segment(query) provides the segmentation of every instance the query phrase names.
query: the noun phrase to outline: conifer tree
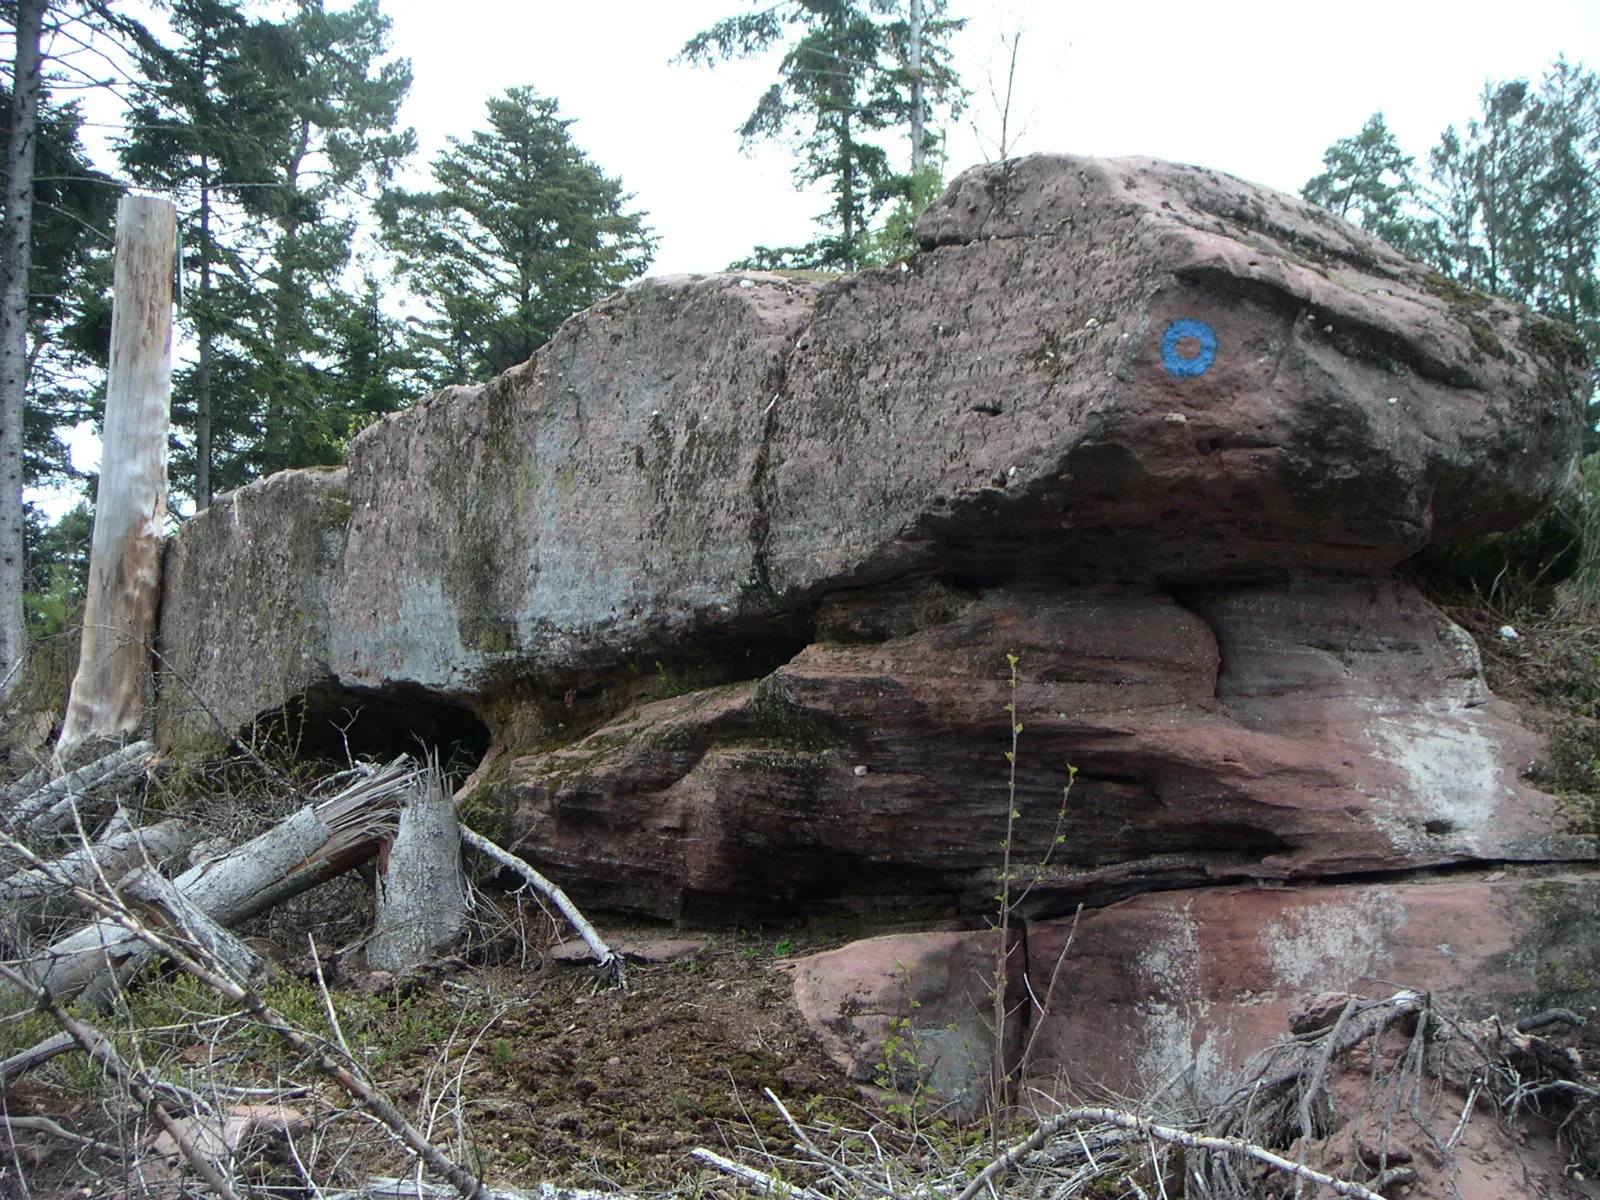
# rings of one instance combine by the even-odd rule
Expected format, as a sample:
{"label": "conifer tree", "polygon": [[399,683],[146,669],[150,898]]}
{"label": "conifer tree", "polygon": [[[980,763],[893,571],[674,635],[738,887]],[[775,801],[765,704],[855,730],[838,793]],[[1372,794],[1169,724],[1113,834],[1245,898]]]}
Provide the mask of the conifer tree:
{"label": "conifer tree", "polygon": [[1480,97],[1480,113],[1460,132],[1448,128],[1429,158],[1436,191],[1433,203],[1438,250],[1431,257],[1440,270],[1461,282],[1512,298],[1575,326],[1593,353],[1600,353],[1600,81],[1593,72],[1558,58],[1537,87],[1522,80],[1487,85]]}
{"label": "conifer tree", "polygon": [[328,10],[321,0],[297,0],[287,21],[253,23],[246,32],[245,55],[261,75],[261,91],[242,97],[252,128],[267,131],[242,153],[238,170],[271,185],[239,190],[237,200],[244,212],[270,223],[271,242],[262,276],[264,294],[246,333],[252,356],[251,408],[236,414],[241,443],[237,459],[223,465],[230,482],[279,469],[339,461],[355,424],[352,412],[334,409],[319,392],[319,365],[332,354],[334,334],[354,300],[342,288],[359,214],[416,146],[413,131],[397,128],[397,116],[412,79],[408,62],[386,59],[390,24],[374,0],[356,0],[348,9]]}
{"label": "conifer tree", "polygon": [[427,360],[426,373],[437,385],[486,378],[527,359],[570,316],[639,275],[650,262],[653,244],[641,213],[627,210],[628,199],[619,180],[605,176],[570,139],[571,120],[560,118],[557,103],[527,88],[514,88],[488,101],[488,127],[463,140],[453,138],[432,165],[437,191],[421,193],[391,192],[381,206],[386,240],[397,256],[397,267],[430,312],[414,331],[415,346]]}
{"label": "conifer tree", "polygon": [[862,264],[872,222],[885,205],[920,190],[910,171],[896,171],[885,143],[887,133],[906,125],[923,129],[922,144],[912,148],[915,162],[938,143],[928,109],[958,109],[962,94],[949,58],[948,39],[964,23],[945,17],[943,0],[924,0],[918,22],[921,37],[913,49],[910,25],[898,0],[783,0],[757,11],[724,19],[687,41],[679,57],[703,66],[760,53],[787,42],[778,75],[737,131],[744,142],[795,137],[799,158],[793,174],[797,186],[826,183],[832,202],[817,219],[829,233],[806,246],[772,250],[761,247],[747,265],[853,269]]}
{"label": "conifer tree", "polygon": [[142,183],[179,189],[190,290],[184,309],[197,345],[197,362],[176,379],[175,419],[194,433],[174,457],[175,472],[202,508],[215,492],[277,469],[339,461],[348,438],[375,413],[400,402],[393,381],[355,372],[371,392],[354,396],[337,364],[352,323],[382,317],[345,286],[354,232],[365,207],[415,142],[410,131],[394,128],[411,77],[407,63],[387,59],[389,23],[372,0],[333,11],[320,0],[296,0],[266,16],[251,15],[238,0],[173,0],[174,45],[148,52],[143,61],[154,88],[121,152],[128,171]]}
{"label": "conifer tree", "polygon": [[249,160],[250,106],[238,101],[261,84],[241,52],[248,21],[236,0],[173,0],[170,21],[178,39],[176,45],[146,47],[140,62],[149,87],[130,113],[131,132],[119,150],[125,167],[138,183],[170,189],[178,195],[186,256],[182,268],[191,282],[184,308],[197,346],[197,363],[175,379],[175,422],[192,429],[193,443],[174,465],[187,477],[197,510],[211,502],[216,378],[239,380],[242,353],[226,331],[254,290],[249,281],[264,250],[232,198],[231,186],[255,182],[241,177],[240,159]]}
{"label": "conifer tree", "polygon": [[1402,250],[1413,250],[1419,243],[1421,227],[1408,210],[1417,190],[1413,174],[1414,159],[1401,151],[1381,112],[1374,113],[1356,135],[1336,141],[1323,155],[1324,171],[1305,183],[1301,196],[1351,221]]}

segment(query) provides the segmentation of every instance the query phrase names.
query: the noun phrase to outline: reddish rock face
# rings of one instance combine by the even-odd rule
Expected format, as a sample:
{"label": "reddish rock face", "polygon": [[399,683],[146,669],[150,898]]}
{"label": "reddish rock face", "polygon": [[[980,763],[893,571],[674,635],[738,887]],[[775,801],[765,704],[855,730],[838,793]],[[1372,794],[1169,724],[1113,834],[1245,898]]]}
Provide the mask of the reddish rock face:
{"label": "reddish rock face", "polygon": [[[1021,940],[1015,938],[1006,964],[998,962],[999,930],[979,932],[925,932],[872,938],[792,962],[795,1001],[829,1053],[856,1080],[923,1096],[961,1116],[983,1112],[998,1078],[1018,1069],[1022,1048],[1025,977]],[[999,1023],[1006,1028],[1000,1062],[995,1062],[995,986],[1003,972],[1007,997]]]}
{"label": "reddish rock face", "polygon": [[[939,623],[872,643],[818,642],[763,680],[644,704],[567,748],[513,760],[503,790],[521,850],[591,903],[693,919],[755,909],[775,914],[828,906],[978,917],[991,910],[1006,836],[1008,704],[1014,693],[1020,722],[1014,852],[1033,882],[1028,911],[1060,910],[1148,889],[1241,879],[1290,880],[1460,863],[1579,860],[1593,854],[1593,839],[1567,830],[1552,799],[1519,782],[1538,747],[1483,690],[1471,641],[1415,593],[1391,581],[1330,582],[1194,593],[1182,607],[1166,594],[1100,589],[994,589],[965,598],[942,588],[879,605],[880,627],[864,630],[860,609],[834,610],[823,625],[841,635],[935,616]],[[1019,656],[1017,691],[1007,681],[1007,654]]]}
{"label": "reddish rock face", "polygon": [[1064,952],[1066,964],[1033,1061],[1034,1085],[1081,1094],[1143,1094],[1159,1085],[1193,1086],[1202,1097],[1224,1088],[1248,1059],[1288,1034],[1290,1008],[1303,994],[1335,989],[1379,997],[1405,987],[1426,989],[1452,1012],[1474,1017],[1498,1012],[1506,1023],[1556,1005],[1592,1011],[1592,975],[1599,950],[1591,923],[1600,892],[1593,875],[1513,877],[1361,884],[1346,887],[1228,888],[1149,894],[1081,916],[1074,935],[1069,921],[1036,923],[1028,928],[1028,969],[1035,990],[1044,986]]}

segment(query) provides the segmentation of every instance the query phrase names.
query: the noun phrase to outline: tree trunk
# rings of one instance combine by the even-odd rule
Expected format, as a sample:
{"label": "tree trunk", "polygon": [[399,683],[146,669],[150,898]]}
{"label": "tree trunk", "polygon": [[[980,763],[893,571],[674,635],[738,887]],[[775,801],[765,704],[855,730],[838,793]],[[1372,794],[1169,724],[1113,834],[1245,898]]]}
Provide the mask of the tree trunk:
{"label": "tree trunk", "polygon": [[922,75],[923,0],[910,0],[909,13],[909,68],[911,76],[911,173],[914,181],[919,180],[925,165],[925,133],[924,89]]}
{"label": "tree trunk", "polygon": [[86,847],[82,847],[50,862],[45,869],[24,868],[0,880],[0,908],[11,911],[60,894],[64,884],[92,886],[102,877],[115,881],[134,867],[150,863],[159,864],[185,852],[199,840],[201,832],[189,823],[176,818],[170,818],[151,826],[124,830]]}
{"label": "tree trunk", "polygon": [[211,323],[212,257],[210,218],[209,158],[202,158],[203,181],[200,194],[200,266],[199,299],[195,316],[198,336],[198,357],[195,380],[195,505],[197,513],[209,506],[213,497],[211,478],[212,436],[212,376],[213,336]]}
{"label": "tree trunk", "polygon": [[156,753],[152,742],[142,741],[131,744],[14,798],[9,792],[0,797],[4,819],[16,836],[72,827],[70,807],[58,812],[58,806],[71,804],[81,799],[91,789],[144,772]]}
{"label": "tree trunk", "polygon": [[61,757],[88,740],[118,741],[136,734],[144,722],[159,585],[160,546],[166,514],[167,437],[170,422],[172,293],[176,227],[174,206],[167,200],[129,195],[118,206],[111,351],[102,451],[80,657],[57,750]]}
{"label": "tree trunk", "polygon": [[27,328],[34,162],[41,82],[40,65],[41,28],[47,0],[18,0],[16,7],[15,52],[4,202],[4,227],[0,245],[0,703],[10,697],[20,680],[26,655],[26,632],[22,601],[25,577],[23,522],[23,449],[22,426],[27,384]]}
{"label": "tree trunk", "polygon": [[457,943],[466,930],[466,889],[460,861],[461,834],[454,804],[435,771],[425,772],[401,811],[398,831],[378,882],[374,931],[367,948],[367,963],[373,969],[401,973],[416,967],[429,956],[446,951]]}
{"label": "tree trunk", "polygon": [[840,138],[842,165],[840,184],[840,208],[842,239],[845,251],[845,269],[854,270],[857,264],[857,233],[854,222],[857,202],[854,174],[854,160],[850,113],[848,109],[842,113]]}

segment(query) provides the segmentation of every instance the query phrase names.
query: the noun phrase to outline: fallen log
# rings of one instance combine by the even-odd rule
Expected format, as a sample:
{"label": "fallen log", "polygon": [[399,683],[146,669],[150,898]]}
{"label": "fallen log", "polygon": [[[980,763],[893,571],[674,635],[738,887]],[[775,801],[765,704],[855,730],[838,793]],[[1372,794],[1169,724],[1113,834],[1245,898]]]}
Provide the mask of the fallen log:
{"label": "fallen log", "polygon": [[[421,773],[401,757],[326,802],[302,809],[225,856],[191,868],[170,883],[187,904],[220,927],[233,926],[352,867],[375,852],[378,845],[395,827],[394,801]],[[34,955],[18,969],[29,979],[61,999],[75,996],[104,971],[133,971],[149,954],[148,947],[114,920],[100,919]],[[0,998],[9,990],[0,986]]]}
{"label": "fallen log", "polygon": [[[376,1177],[370,1179],[358,1190],[324,1194],[324,1200],[440,1200],[462,1194],[457,1190],[410,1178]],[[481,1200],[637,1200],[637,1194],[631,1193],[559,1186],[541,1182],[530,1189],[503,1189],[483,1184],[478,1194]]]}
{"label": "fallen log", "polygon": [[217,923],[188,896],[153,869],[142,868],[130,875],[121,888],[125,897],[144,903],[167,915],[173,924],[168,934],[194,947],[203,948],[217,963],[243,982],[257,983],[265,976],[266,967],[263,958],[241,940]]}
{"label": "fallen log", "polygon": [[67,827],[73,801],[83,798],[92,789],[140,774],[156,755],[155,747],[150,741],[137,741],[46,783],[14,801],[7,821],[13,834],[36,832],[43,828],[56,829]]}
{"label": "fallen log", "polygon": [[50,773],[47,767],[41,764],[30,769],[22,776],[0,790],[0,806],[9,809],[19,800],[32,794],[37,788],[50,781]]}
{"label": "fallen log", "polygon": [[89,885],[102,875],[114,882],[134,866],[145,863],[159,864],[185,852],[199,840],[200,832],[188,822],[173,818],[148,827],[122,830],[47,863],[45,869],[26,867],[0,881],[0,906],[25,905],[60,893],[74,885]]}

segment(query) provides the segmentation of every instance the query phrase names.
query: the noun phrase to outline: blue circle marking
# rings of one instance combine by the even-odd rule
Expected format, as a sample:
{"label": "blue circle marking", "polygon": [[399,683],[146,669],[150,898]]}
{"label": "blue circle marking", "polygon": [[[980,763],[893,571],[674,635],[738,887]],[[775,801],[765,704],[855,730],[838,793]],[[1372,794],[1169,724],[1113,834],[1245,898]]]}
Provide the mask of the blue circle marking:
{"label": "blue circle marking", "polygon": [[[1217,335],[1210,325],[1201,321],[1185,318],[1175,320],[1169,325],[1163,337],[1161,349],[1164,367],[1172,375],[1179,378],[1189,378],[1201,376],[1210,368],[1216,357],[1218,346]],[[1179,344],[1185,339],[1195,339],[1199,344],[1199,351],[1193,357],[1183,358],[1178,351]]]}

